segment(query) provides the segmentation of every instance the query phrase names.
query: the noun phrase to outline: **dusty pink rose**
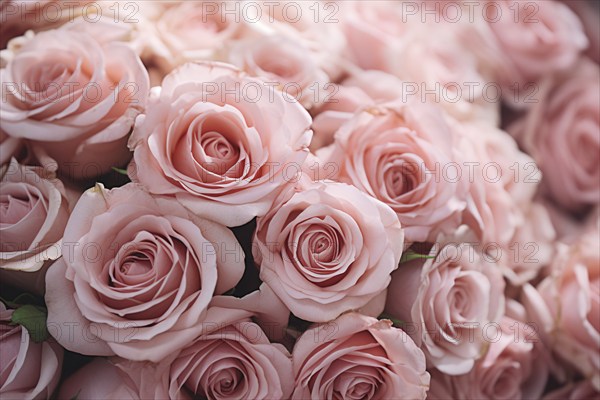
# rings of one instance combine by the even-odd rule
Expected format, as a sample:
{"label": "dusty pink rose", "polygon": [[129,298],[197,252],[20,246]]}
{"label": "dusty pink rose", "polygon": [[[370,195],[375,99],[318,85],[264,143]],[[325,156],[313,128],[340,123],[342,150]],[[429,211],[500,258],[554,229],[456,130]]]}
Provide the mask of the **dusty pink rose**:
{"label": "dusty pink rose", "polygon": [[503,317],[501,321],[488,326],[486,330],[489,347],[484,357],[477,361],[473,369],[467,374],[455,376],[446,375],[437,370],[432,371],[431,385],[427,398],[433,400],[462,399],[511,399],[518,400],[539,399],[544,389],[548,376],[548,367],[542,353],[536,348],[540,343],[533,327],[508,317]]}
{"label": "dusty pink rose", "polygon": [[[147,4],[142,4],[142,13],[148,15],[149,23],[144,25],[147,43],[146,55],[153,63],[157,64],[163,73],[169,73],[176,67],[190,61],[209,60],[215,61],[226,59],[227,50],[235,41],[244,37],[248,34],[249,27],[242,15],[233,11],[235,6],[213,1],[202,0],[189,2],[157,3],[164,9],[157,13],[154,9],[147,10]],[[227,6],[232,11],[227,14],[224,10]]]}
{"label": "dusty pink rose", "polygon": [[226,64],[216,63],[185,64],[166,77],[161,90],[153,93],[145,115],[138,118],[129,146],[134,152],[134,161],[138,168],[130,167],[130,175],[154,194],[172,195],[193,212],[229,226],[239,226],[258,216],[266,214],[283,185],[295,180],[307,155],[312,132],[308,129],[311,121],[309,115],[298,103],[287,101],[280,92]]}
{"label": "dusty pink rose", "polygon": [[332,319],[344,312],[366,306],[370,301],[379,303],[377,314],[382,311],[386,288],[390,281],[390,273],[396,269],[403,250],[404,236],[400,224],[391,209],[381,202],[364,194],[352,186],[341,183],[325,181],[314,183],[302,182],[301,187],[291,193],[283,193],[272,210],[264,217],[258,219],[253,248],[255,259],[260,267],[260,277],[287,306],[294,315],[309,321],[324,322]]}
{"label": "dusty pink rose", "polygon": [[402,97],[402,82],[393,75],[378,70],[370,70],[366,71],[358,71],[339,84],[332,84],[326,88],[322,103],[310,112],[314,115],[312,127],[314,134],[310,149],[315,150],[330,144],[334,141],[334,134],[342,125],[353,117],[355,112],[361,108],[395,100]]}
{"label": "dusty pink rose", "polygon": [[591,381],[596,390],[600,391],[600,249],[598,245],[600,238],[598,231],[592,231],[584,234],[577,243],[569,246],[560,245],[549,276],[536,286],[524,285],[524,303],[530,316],[538,326],[540,336],[544,343],[556,353],[560,360],[564,360]]}
{"label": "dusty pink rose", "polygon": [[179,353],[170,366],[170,375],[169,398],[174,399],[190,399],[194,398],[223,399],[283,399],[288,398],[293,388],[293,374],[290,354],[283,345],[270,342],[260,327],[246,318],[229,324],[216,324],[203,335],[195,339]]}
{"label": "dusty pink rose", "polygon": [[347,51],[351,60],[355,62],[357,66],[363,69],[369,69],[393,72],[393,59],[401,54],[405,42],[404,38],[407,34],[408,28],[402,13],[401,2],[387,1],[373,1],[371,2],[341,2],[341,25],[347,41]]}
{"label": "dusty pink rose", "polygon": [[392,327],[391,321],[377,319],[352,312],[343,315],[331,322],[315,326],[304,333],[295,344],[292,355],[295,378],[295,389],[291,399],[384,399],[388,398],[401,399],[425,399],[429,384],[430,377],[425,368],[425,359],[423,353],[403,330]]}
{"label": "dusty pink rose", "polygon": [[519,286],[536,278],[542,269],[550,264],[554,258],[556,233],[548,209],[542,204],[533,202],[524,215],[523,224],[517,228],[507,247],[501,247],[492,242],[488,245],[490,255],[498,260],[504,275],[513,285]]}
{"label": "dusty pink rose", "polygon": [[168,376],[166,367],[162,364],[155,366],[149,363],[130,362],[116,358],[108,359],[98,357],[75,372],[62,382],[59,389],[57,399],[83,399],[130,400],[155,399],[168,399]]}
{"label": "dusty pink rose", "polygon": [[463,216],[464,223],[469,225],[483,244],[509,248],[517,231],[524,223],[524,219],[540,182],[541,176],[538,166],[531,157],[519,150],[517,144],[506,132],[483,123],[471,123],[458,125],[456,129],[466,141],[462,142],[460,150],[468,167],[464,177],[471,181],[469,203]]}
{"label": "dusty pink rose", "polygon": [[550,74],[570,68],[576,61],[580,54],[588,45],[588,41],[583,31],[581,23],[575,14],[565,5],[557,1],[495,0],[486,0],[479,9],[479,14],[486,20],[481,26],[485,41],[484,47],[493,48],[488,54],[496,55],[488,58],[489,62],[497,65],[499,78],[508,87],[515,83],[521,85],[520,89],[524,89],[523,84],[529,81],[535,81]]}
{"label": "dusty pink rose", "polygon": [[0,113],[1,128],[10,136],[30,140],[34,152],[49,156],[57,162],[60,170],[68,176],[76,178],[92,178],[108,171],[111,167],[125,164],[130,157],[126,144],[128,135],[133,125],[135,117],[143,110],[148,92],[148,75],[139,58],[127,44],[120,42],[103,43],[92,35],[93,30],[72,29],[67,25],[61,28],[27,36],[11,43],[8,50],[1,55],[6,64],[0,71],[2,87],[2,106]]}
{"label": "dusty pink rose", "polygon": [[580,20],[589,41],[589,45],[586,54],[597,63],[600,63],[600,13],[598,12],[600,9],[598,2],[590,2],[586,0],[562,0],[562,2],[571,8],[576,13]]}
{"label": "dusty pink rose", "polygon": [[466,206],[467,180],[461,179],[463,166],[455,150],[453,132],[437,108],[415,102],[409,104],[393,103],[363,109],[337,131],[332,145],[317,152],[317,156],[325,162],[331,162],[338,166],[337,180],[351,184],[388,205],[395,211],[405,231],[407,242],[432,240],[441,232],[449,233],[460,225],[462,212]]}
{"label": "dusty pink rose", "polygon": [[587,206],[600,203],[600,163],[598,157],[600,150],[600,72],[598,65],[583,57],[575,68],[568,73],[556,79],[546,81],[541,85],[539,101],[533,105],[526,115],[509,127],[509,131],[526,151],[535,159],[543,173],[542,186],[554,201],[569,211],[578,211]]}
{"label": "dusty pink rose", "polygon": [[487,257],[467,242],[474,242],[471,237],[463,236],[462,229],[456,238],[437,241],[429,255],[435,258],[423,260],[415,260],[402,264],[394,274],[388,292],[386,312],[406,323],[407,331],[424,352],[430,365],[449,375],[460,375],[470,371],[487,346],[484,334],[486,323],[499,321],[504,312],[504,282],[499,268]]}
{"label": "dusty pink rose", "polygon": [[16,160],[12,159],[11,163],[4,166],[0,172],[2,185],[0,191],[0,231],[2,238],[0,257],[0,268],[5,270],[34,272],[40,270],[46,261],[58,259],[61,254],[61,241],[69,216],[70,209],[64,186],[52,173],[44,170],[40,167],[25,166],[18,164]]}
{"label": "dusty pink rose", "polygon": [[290,39],[283,36],[272,35],[255,39],[241,41],[232,48],[228,56],[229,61],[252,76],[259,77],[269,84],[277,86],[290,100],[297,100],[307,109],[312,108],[313,104],[322,102],[326,100],[326,90],[329,78],[325,72],[321,70],[312,58],[310,51],[299,42]]}
{"label": "dusty pink rose", "polygon": [[[55,332],[57,341],[70,350],[89,355],[118,355],[127,359],[159,361],[169,354],[180,349],[203,330],[201,322],[206,317],[207,307],[213,295],[223,293],[234,287],[242,276],[244,268],[244,255],[232,232],[223,226],[194,216],[173,199],[154,198],[134,183],[109,191],[99,184],[84,194],[74,209],[63,239],[63,256],[50,269],[46,277],[47,290],[48,322],[62,328]],[[73,334],[65,335],[66,326],[74,326]]]}
{"label": "dusty pink rose", "polygon": [[0,368],[0,396],[4,399],[46,399],[50,398],[60,379],[63,357],[63,349],[55,343],[45,342],[37,343],[32,340],[27,330],[20,325],[11,325],[10,321],[14,310],[8,309],[0,301],[0,354],[2,354],[2,364]]}

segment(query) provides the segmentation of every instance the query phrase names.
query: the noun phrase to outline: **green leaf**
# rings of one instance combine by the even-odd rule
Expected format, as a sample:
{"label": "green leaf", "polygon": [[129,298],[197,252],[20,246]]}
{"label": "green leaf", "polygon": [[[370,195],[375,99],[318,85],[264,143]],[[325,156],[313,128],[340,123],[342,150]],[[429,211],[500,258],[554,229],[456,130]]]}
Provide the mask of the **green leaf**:
{"label": "green leaf", "polygon": [[47,319],[47,312],[44,307],[29,305],[25,305],[18,308],[13,312],[11,320],[12,324],[18,324],[26,328],[32,340],[37,343],[45,341],[49,336],[46,323]]}
{"label": "green leaf", "polygon": [[116,167],[112,167],[112,171],[113,170],[118,173],[123,175],[127,176],[128,174],[126,169],[121,169]]}
{"label": "green leaf", "polygon": [[393,326],[400,328],[402,328],[406,323],[406,321],[403,321],[388,314],[384,313],[377,318],[380,319],[386,319],[392,321]]}
{"label": "green leaf", "polygon": [[403,252],[402,256],[399,263],[403,263],[417,259],[432,259],[436,257],[424,254],[419,254],[411,250],[406,250],[408,251]]}

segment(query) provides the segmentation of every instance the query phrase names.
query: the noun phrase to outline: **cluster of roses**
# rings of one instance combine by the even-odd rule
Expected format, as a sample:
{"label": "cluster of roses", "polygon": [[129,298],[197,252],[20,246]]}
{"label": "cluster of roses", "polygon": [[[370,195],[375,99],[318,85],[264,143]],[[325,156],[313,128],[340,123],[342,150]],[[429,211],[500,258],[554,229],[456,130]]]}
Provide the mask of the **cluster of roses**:
{"label": "cluster of roses", "polygon": [[[75,1],[61,17],[61,1],[2,1],[1,101],[0,290],[1,398],[130,399],[204,398],[215,399],[585,399],[600,396],[600,83],[599,12],[586,3],[549,1],[413,1],[361,2]],[[489,87],[500,94],[491,99]]]}

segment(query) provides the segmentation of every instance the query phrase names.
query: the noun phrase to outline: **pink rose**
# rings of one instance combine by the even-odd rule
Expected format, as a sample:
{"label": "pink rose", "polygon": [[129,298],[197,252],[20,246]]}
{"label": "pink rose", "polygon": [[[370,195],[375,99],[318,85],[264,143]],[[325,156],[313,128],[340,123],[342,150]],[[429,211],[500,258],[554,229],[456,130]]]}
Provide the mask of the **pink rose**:
{"label": "pink rose", "polygon": [[16,160],[12,159],[11,163],[4,166],[0,172],[2,186],[0,190],[0,230],[2,238],[0,254],[0,268],[5,270],[34,272],[40,270],[46,261],[58,259],[61,254],[61,242],[66,224],[69,218],[70,209],[64,186],[52,173],[44,170],[40,167],[35,167],[19,165]]}
{"label": "pink rose", "polygon": [[466,206],[467,180],[461,179],[463,166],[458,160],[452,130],[436,107],[415,102],[410,104],[392,103],[363,109],[337,131],[334,144],[317,152],[317,156],[325,162],[335,163],[339,169],[337,176],[338,181],[349,183],[390,206],[396,213],[404,229],[407,242],[432,240],[440,232],[450,233],[460,225],[462,212]]}
{"label": "pink rose", "polygon": [[584,0],[563,0],[561,1],[571,8],[578,16],[582,24],[587,37],[589,41],[589,46],[586,53],[589,57],[597,63],[600,63],[600,21],[599,4],[596,2],[591,2]]}
{"label": "pink rose", "polygon": [[184,349],[180,352],[170,366],[170,375],[169,398],[174,399],[209,398],[208,399],[287,399],[293,388],[293,376],[290,355],[283,345],[276,343],[270,343],[265,334],[258,325],[244,318],[234,323],[216,326],[201,336],[195,339]]}
{"label": "pink rose", "polygon": [[555,244],[556,234],[548,210],[543,204],[533,202],[524,215],[523,224],[517,229],[508,246],[502,247],[490,244],[490,253],[497,258],[505,276],[513,285],[519,286],[536,278],[541,270],[552,262],[555,254]]}
{"label": "pink rose", "polygon": [[231,50],[229,54],[229,61],[252,76],[258,77],[270,84],[276,84],[282,91],[289,101],[296,100],[309,110],[314,104],[325,101],[327,94],[325,90],[328,86],[328,76],[315,63],[308,48],[304,47],[301,42],[288,39],[284,36],[273,35],[239,42]]}
{"label": "pink rose", "polygon": [[598,245],[600,238],[598,231],[592,231],[584,234],[577,243],[570,246],[560,245],[549,275],[535,288],[529,284],[524,286],[524,303],[532,319],[537,323],[541,338],[547,346],[555,352],[560,360],[564,360],[591,381],[596,390],[600,392],[600,249]]}
{"label": "pink rose", "polygon": [[2,57],[6,64],[0,71],[2,87],[2,106],[0,113],[2,128],[9,136],[28,139],[38,159],[47,154],[58,163],[60,171],[76,179],[96,177],[110,170],[112,166],[123,165],[131,157],[125,144],[135,118],[145,106],[149,83],[146,70],[137,56],[124,42],[101,42],[92,35],[95,30],[72,29],[68,25],[62,28],[24,37],[13,41]]}
{"label": "pink rose", "polygon": [[[57,341],[70,350],[89,355],[118,355],[127,359],[159,361],[167,355],[180,349],[203,330],[201,322],[206,315],[207,307],[214,294],[221,294],[233,288],[241,278],[244,268],[244,256],[241,248],[230,230],[215,223],[195,217],[172,199],[154,198],[134,183],[109,191],[99,184],[84,194],[74,209],[63,239],[63,256],[50,269],[46,277],[46,301],[48,308],[48,323],[60,328],[55,333]],[[67,326],[75,330],[66,335]]]}
{"label": "pink rose", "polygon": [[315,326],[304,333],[295,344],[292,355],[295,378],[295,389],[291,399],[392,399],[425,399],[429,385],[430,375],[426,372],[424,355],[406,333],[399,329],[392,327],[391,321],[382,321],[356,313],[347,313],[328,323]]}
{"label": "pink rose", "polygon": [[509,131],[526,151],[535,159],[544,174],[542,186],[552,199],[567,210],[576,212],[587,206],[600,203],[600,164],[597,157],[600,152],[600,137],[597,133],[600,129],[600,71],[598,65],[584,58],[569,73],[543,83],[540,89],[540,99],[528,112],[525,116],[509,127]]}
{"label": "pink rose", "polygon": [[520,151],[516,143],[506,132],[482,123],[461,124],[455,128],[465,140],[460,150],[469,167],[464,177],[471,181],[469,202],[462,219],[475,233],[484,245],[492,245],[506,249],[510,247],[518,229],[524,224],[525,215],[528,211],[541,178],[539,168],[532,158]]}
{"label": "pink rose", "polygon": [[430,365],[449,375],[460,375],[470,371],[487,346],[484,335],[486,324],[499,320],[504,312],[504,283],[499,267],[468,242],[473,242],[461,230],[455,238],[442,240],[434,245],[429,255],[436,257],[425,260],[416,260],[401,264],[397,271],[393,274],[386,305],[386,312],[407,324],[407,331],[424,352]]}
{"label": "pink rose", "polygon": [[330,144],[334,141],[334,134],[342,125],[353,117],[355,112],[361,108],[395,100],[402,96],[402,82],[394,76],[384,72],[375,70],[357,72],[338,85],[332,84],[326,88],[322,104],[310,111],[313,115],[313,122],[312,127],[314,134],[310,149],[316,150]]}
{"label": "pink rose", "polygon": [[282,194],[266,217],[258,218],[253,247],[254,258],[260,266],[260,277],[286,305],[294,315],[309,321],[324,322],[332,319],[344,312],[366,306],[373,300],[377,304],[375,314],[379,314],[383,309],[384,293],[390,281],[390,273],[396,269],[403,250],[404,236],[399,222],[391,209],[384,204],[366,195],[350,185],[326,181],[314,183],[302,182],[301,187]]}
{"label": "pink rose", "polygon": [[[246,36],[249,28],[240,14],[233,11],[235,6],[213,1],[202,0],[190,2],[176,2],[172,5],[165,3],[158,5],[164,9],[157,13],[152,4],[143,4],[142,13],[147,15],[149,21],[144,27],[147,38],[147,57],[154,63],[158,65],[163,73],[169,73],[176,67],[190,61],[211,60],[225,60],[228,47],[237,40]],[[232,10],[228,14],[221,8]]]}
{"label": "pink rose", "polygon": [[341,2],[341,25],[347,41],[347,50],[351,59],[359,68],[379,70],[393,73],[393,59],[401,55],[405,42],[404,38],[407,34],[408,28],[402,13],[401,3],[392,1],[373,1],[371,2]]}
{"label": "pink rose", "polygon": [[485,39],[483,48],[489,48],[488,63],[499,65],[499,79],[508,87],[516,83],[524,89],[523,84],[529,81],[535,81],[550,74],[570,68],[576,61],[580,54],[588,45],[588,41],[583,31],[581,23],[575,14],[566,6],[557,1],[487,0],[488,6],[484,3],[479,9],[485,21],[481,26],[482,34]]}
{"label": "pink rose", "polygon": [[172,195],[194,213],[210,218],[229,226],[238,226],[267,213],[282,186],[296,178],[307,155],[311,136],[309,114],[297,103],[286,100],[282,94],[257,79],[251,78],[229,65],[217,63],[185,64],[166,77],[161,90],[152,94],[146,114],[138,118],[129,146],[134,152],[134,160],[138,168],[130,167],[130,175],[154,194]]}
{"label": "pink rose", "polygon": [[51,398],[60,378],[63,358],[63,349],[55,343],[45,342],[38,343],[34,342],[25,328],[20,325],[14,325],[10,323],[14,310],[8,309],[0,301],[0,354],[2,354],[2,365],[0,369],[0,396],[4,399],[12,399],[21,398],[41,400]]}
{"label": "pink rose", "polygon": [[508,317],[504,317],[498,324],[491,325],[486,331],[489,347],[484,357],[478,360],[473,368],[469,373],[456,376],[446,375],[436,370],[432,371],[431,387],[427,398],[433,400],[462,399],[476,399],[480,400],[489,399],[539,399],[544,389],[548,376],[548,368],[545,360],[537,348],[539,344],[535,331],[531,326]]}
{"label": "pink rose", "polygon": [[148,363],[129,362],[115,358],[111,360],[97,357],[75,372],[62,382],[60,386],[57,399],[95,399],[118,400],[168,399],[168,376],[163,365],[154,366]]}

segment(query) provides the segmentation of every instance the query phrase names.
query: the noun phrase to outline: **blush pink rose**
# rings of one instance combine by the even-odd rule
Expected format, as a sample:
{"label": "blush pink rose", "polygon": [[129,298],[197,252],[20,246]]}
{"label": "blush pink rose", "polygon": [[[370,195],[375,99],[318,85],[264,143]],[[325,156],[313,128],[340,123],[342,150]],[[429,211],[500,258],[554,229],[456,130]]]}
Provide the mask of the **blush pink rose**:
{"label": "blush pink rose", "polygon": [[581,23],[575,14],[565,5],[557,1],[487,0],[479,8],[479,13],[485,20],[481,27],[484,39],[483,47],[489,49],[488,62],[496,65],[500,81],[508,88],[513,84],[519,84],[523,90],[523,84],[529,81],[534,81],[559,71],[565,70],[573,66],[580,54],[588,45],[588,41],[583,31]]}
{"label": "blush pink rose", "polygon": [[533,202],[525,213],[523,224],[517,228],[508,246],[502,248],[490,243],[490,253],[497,258],[505,276],[512,285],[519,286],[531,281],[537,277],[542,269],[550,264],[554,258],[556,233],[549,212],[543,204]]}
{"label": "blush pink rose", "polygon": [[313,104],[323,102],[326,96],[325,90],[329,79],[326,73],[320,69],[312,58],[310,51],[300,43],[282,36],[272,35],[255,39],[241,41],[234,46],[229,53],[228,58],[230,62],[249,74],[260,78],[272,85],[276,85],[291,100],[297,100],[307,109],[311,109]]}
{"label": "blush pink rose", "polygon": [[583,57],[578,64],[567,74],[544,82],[540,88],[539,101],[529,110],[527,114],[508,128],[509,132],[515,137],[522,147],[526,151],[535,159],[543,173],[542,187],[553,200],[568,211],[577,212],[584,207],[600,203],[600,164],[598,156],[600,152],[600,72],[598,65]]}
{"label": "blush pink rose", "polygon": [[402,264],[394,274],[388,292],[386,307],[386,313],[405,322],[407,331],[426,355],[428,364],[449,375],[457,375],[469,373],[487,346],[484,334],[486,324],[500,320],[504,312],[504,291],[505,285],[499,267],[478,250],[466,242],[476,242],[460,230],[456,237],[438,241],[432,248],[429,255],[435,258],[423,260],[415,260]]}
{"label": "blush pink rose", "polygon": [[312,110],[313,118],[312,127],[314,134],[310,149],[315,151],[333,142],[335,133],[342,125],[353,117],[355,112],[361,108],[373,106],[376,104],[388,102],[401,98],[402,94],[402,82],[393,75],[378,70],[370,70],[366,71],[357,71],[352,75],[339,84],[332,84],[326,88],[322,103]]}
{"label": "blush pink rose", "polygon": [[236,41],[248,35],[249,27],[242,15],[233,11],[227,14],[223,9],[234,10],[234,5],[228,6],[223,3],[205,0],[188,2],[157,3],[163,9],[158,12],[151,7],[147,10],[148,4],[142,4],[142,13],[148,17],[148,23],[143,26],[146,37],[146,57],[159,67],[165,75],[178,66],[191,61],[209,60],[216,61],[225,59],[227,55],[227,49]]}
{"label": "blush pink rose", "polygon": [[8,309],[0,301],[0,354],[2,354],[2,364],[0,368],[0,396],[4,399],[36,399],[41,400],[51,398],[60,378],[63,358],[63,349],[55,343],[45,342],[37,343],[32,340],[27,330],[20,325],[14,325],[10,323],[14,310]]}
{"label": "blush pink rose", "polygon": [[432,371],[431,387],[427,397],[431,400],[466,399],[511,399],[518,400],[539,399],[544,389],[548,376],[548,367],[542,353],[537,348],[540,344],[534,329],[529,325],[504,316],[501,321],[486,328],[489,347],[484,357],[478,360],[472,370],[466,374],[454,376],[444,374],[437,370]]}
{"label": "blush pink rose", "polygon": [[352,312],[343,315],[331,322],[314,326],[303,334],[295,344],[292,355],[295,378],[295,389],[292,395],[292,399],[406,399],[425,399],[429,384],[430,377],[425,368],[425,358],[422,352],[405,332],[392,326],[390,321],[377,319]]}
{"label": "blush pink rose", "polygon": [[110,170],[112,166],[123,166],[131,156],[125,144],[135,118],[144,108],[149,87],[148,74],[134,51],[122,42],[102,42],[95,38],[91,28],[89,33],[83,29],[72,29],[67,25],[62,28],[20,38],[12,42],[7,51],[1,54],[5,65],[0,71],[3,101],[0,116],[3,131],[11,137],[27,139],[31,144],[34,152],[46,155],[55,160],[61,172],[76,179],[96,177]]}
{"label": "blush pink rose", "polygon": [[548,347],[553,350],[560,360],[564,360],[571,366],[589,380],[596,390],[600,392],[600,247],[600,236],[597,230],[587,232],[575,243],[569,246],[560,245],[549,275],[535,287],[529,284],[524,286],[523,301],[531,318],[538,326],[541,338]]}
{"label": "blush pink rose", "polygon": [[61,242],[70,212],[69,202],[63,184],[53,174],[40,167],[25,166],[18,164],[16,160],[12,159],[11,163],[4,166],[0,172],[2,185],[0,191],[0,231],[2,238],[0,249],[0,268],[4,270],[34,272],[40,270],[47,261],[55,260],[61,256]]}
{"label": "blush pink rose", "polygon": [[134,164],[130,168],[130,175],[134,181],[138,181],[152,193],[173,196],[193,212],[229,226],[237,226],[248,222],[255,217],[266,214],[282,187],[296,178],[308,154],[308,147],[312,134],[309,128],[311,121],[309,114],[297,103],[287,101],[281,93],[227,64],[215,63],[185,64],[166,77],[160,90],[153,93],[145,115],[138,118],[129,146],[134,152]]}
{"label": "blush pink rose", "polygon": [[531,157],[519,150],[516,142],[505,132],[482,122],[458,125],[456,129],[466,140],[461,143],[460,151],[469,167],[464,177],[471,181],[468,205],[463,216],[463,221],[473,230],[484,246],[488,245],[499,246],[507,250],[511,245],[511,240],[523,224],[534,195],[539,185],[541,175],[538,166]]}
{"label": "blush pink rose", "polygon": [[[46,301],[48,308],[48,323],[62,328],[55,332],[57,341],[70,350],[89,355],[118,355],[126,359],[160,361],[167,355],[180,349],[200,333],[209,302],[215,294],[221,294],[233,288],[241,278],[244,270],[244,255],[232,232],[223,226],[194,216],[173,199],[154,198],[137,185],[132,183],[109,191],[99,184],[85,193],[77,204],[67,225],[63,241],[63,256],[50,268],[46,277]],[[64,334],[67,326],[74,326],[72,335]]]}
{"label": "blush pink rose", "polygon": [[402,12],[401,2],[385,1],[357,2],[341,2],[341,26],[347,41],[347,51],[351,60],[360,68],[368,70],[379,70],[393,73],[393,66],[394,58],[400,56],[406,42],[404,39],[409,30]]}
{"label": "blush pink rose", "polygon": [[255,259],[260,267],[260,277],[277,295],[294,315],[309,321],[324,322],[332,319],[344,312],[366,306],[372,301],[378,303],[376,316],[383,310],[384,293],[390,281],[390,273],[396,269],[403,250],[404,236],[401,226],[391,209],[381,202],[346,184],[327,181],[314,183],[302,182],[300,188],[283,193],[267,216],[258,219],[253,248]]}
{"label": "blush pink rose", "polygon": [[61,383],[58,393],[57,399],[83,399],[130,400],[153,399],[168,399],[168,374],[165,366],[161,364],[156,366],[148,363],[130,362],[116,358],[108,359],[97,357],[71,375]]}
{"label": "blush pink rose", "polygon": [[458,160],[452,129],[445,121],[442,113],[436,107],[415,102],[404,104],[398,102],[362,109],[336,132],[334,144],[315,153],[324,162],[330,162],[338,166],[337,180],[353,185],[390,206],[396,213],[403,227],[408,242],[432,240],[441,232],[450,233],[460,225],[462,212],[467,204],[468,181],[461,178],[463,165]]}
{"label": "blush pink rose", "polygon": [[194,398],[223,399],[287,399],[292,391],[294,381],[290,354],[282,344],[271,343],[260,327],[246,318],[229,324],[216,324],[203,335],[195,339],[179,353],[170,366],[170,375],[169,398],[174,399],[190,399]]}

